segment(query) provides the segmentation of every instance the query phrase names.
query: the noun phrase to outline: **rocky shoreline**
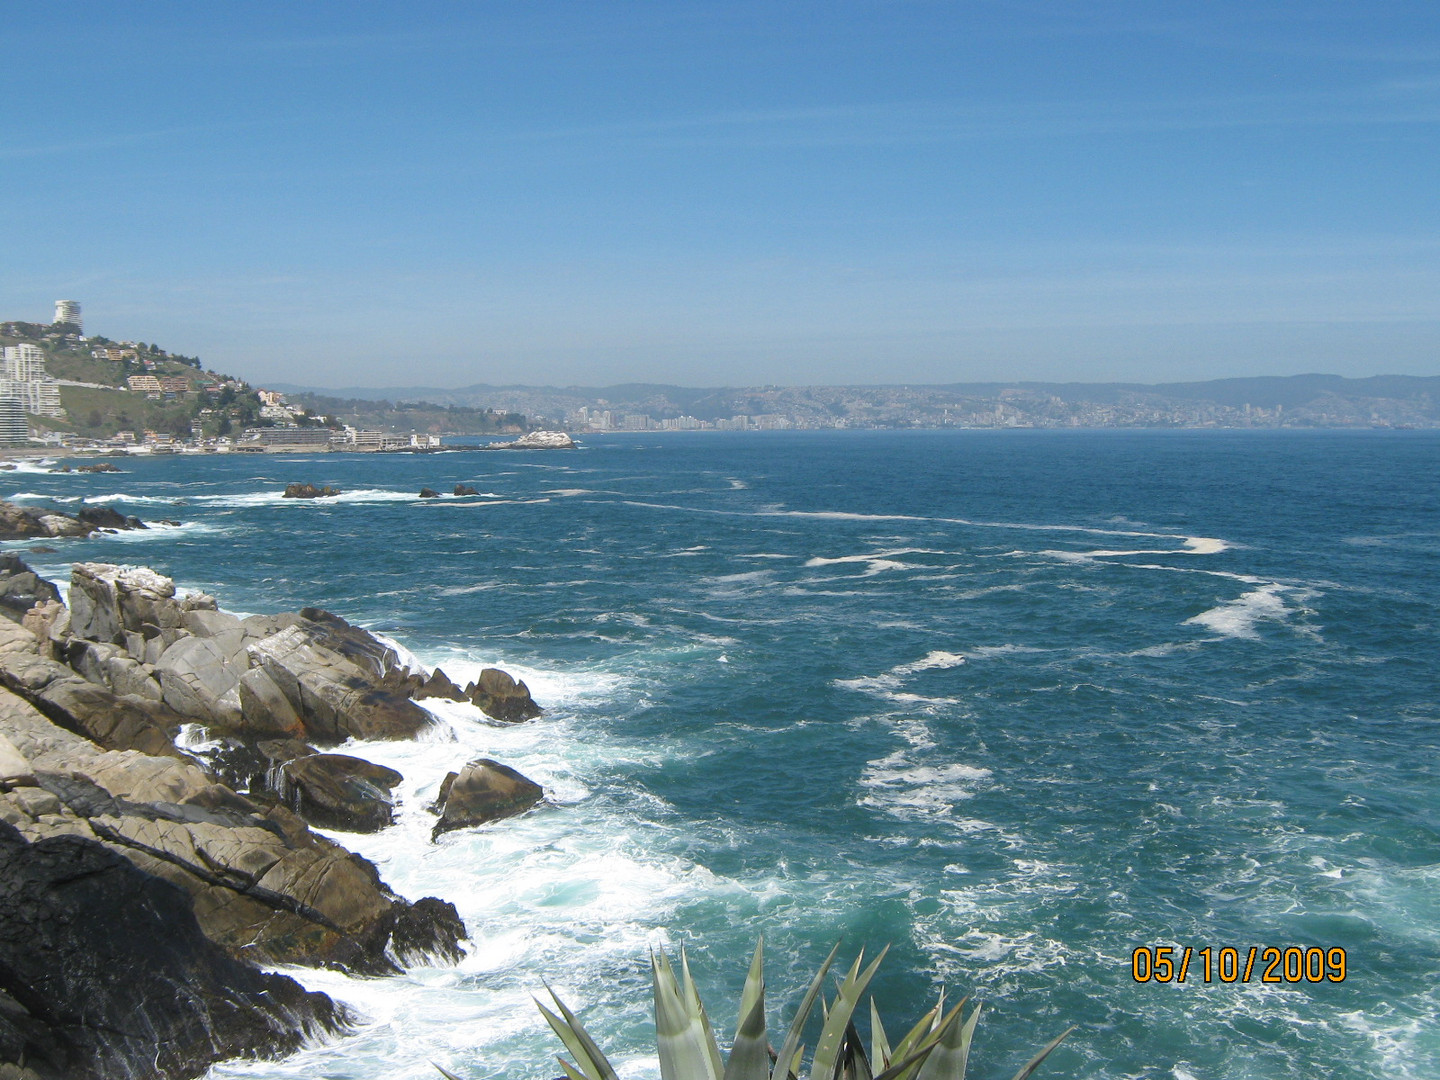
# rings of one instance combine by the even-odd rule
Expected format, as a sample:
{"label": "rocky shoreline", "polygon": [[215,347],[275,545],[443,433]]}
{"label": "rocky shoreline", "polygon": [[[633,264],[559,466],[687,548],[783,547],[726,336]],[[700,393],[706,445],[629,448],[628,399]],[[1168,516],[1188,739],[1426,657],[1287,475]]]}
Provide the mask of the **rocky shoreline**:
{"label": "rocky shoreline", "polygon": [[[392,823],[395,770],[327,749],[350,739],[413,739],[435,721],[418,702],[430,697],[471,702],[497,723],[518,723],[541,714],[524,684],[493,668],[462,690],[440,671],[412,670],[384,641],[319,608],[240,619],[203,594],[180,595],[171,580],[148,569],[87,562],[73,565],[67,609],[55,588],[12,554],[0,563],[0,734],[0,1080],[123,1077],[163,1080],[193,1077],[227,1056],[280,1056],[316,1035],[345,1030],[345,1008],[283,976],[261,973],[255,964],[320,965],[362,975],[385,975],[415,964],[454,963],[467,933],[452,904],[431,896],[411,902],[388,888],[374,865],[311,829],[375,830]],[[442,786],[433,836],[522,812],[543,800],[543,789],[498,761],[459,762]],[[187,752],[175,743],[183,727],[204,751]]]}

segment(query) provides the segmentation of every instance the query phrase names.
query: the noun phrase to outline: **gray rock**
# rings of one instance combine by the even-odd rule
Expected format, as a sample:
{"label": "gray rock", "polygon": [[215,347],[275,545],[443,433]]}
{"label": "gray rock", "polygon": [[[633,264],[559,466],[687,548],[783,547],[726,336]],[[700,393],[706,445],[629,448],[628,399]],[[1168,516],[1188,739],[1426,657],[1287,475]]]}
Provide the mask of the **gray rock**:
{"label": "gray rock", "polygon": [[154,665],[165,703],[181,715],[210,721],[228,731],[241,727],[242,710],[237,687],[249,664],[242,660],[232,659],[213,639],[189,636],[176,641],[165,650]]}
{"label": "gray rock", "polygon": [[528,689],[524,682],[515,680],[506,672],[495,668],[485,668],[480,674],[478,681],[466,687],[465,693],[471,702],[492,718],[507,723],[520,722],[543,714],[543,710],[534,702]]}
{"label": "gray rock", "polygon": [[349,755],[322,753],[293,758],[280,765],[277,771],[277,794],[300,816],[313,825],[355,832],[374,832],[393,823],[393,806],[389,792],[404,778],[394,770]]}
{"label": "gray rock", "polygon": [[523,813],[541,801],[544,795],[542,788],[510,767],[488,758],[481,758],[467,764],[458,773],[450,772],[442,783],[436,805],[440,818],[432,831],[432,839],[447,831],[473,826]]}

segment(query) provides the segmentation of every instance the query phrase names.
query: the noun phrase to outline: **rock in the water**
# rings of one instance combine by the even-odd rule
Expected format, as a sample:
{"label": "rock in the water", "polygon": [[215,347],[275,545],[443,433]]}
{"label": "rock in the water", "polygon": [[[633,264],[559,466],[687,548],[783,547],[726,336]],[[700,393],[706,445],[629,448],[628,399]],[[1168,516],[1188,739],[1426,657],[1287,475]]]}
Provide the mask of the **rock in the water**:
{"label": "rock in the water", "polygon": [[264,973],[231,957],[203,935],[186,891],[143,871],[93,839],[61,834],[30,843],[11,824],[0,824],[0,1062],[21,1063],[42,1080],[181,1080],[201,1075],[212,1063],[231,1057],[273,1057],[295,1050],[308,1038],[347,1027],[347,1015],[324,994],[308,992],[287,976]]}
{"label": "rock in the water", "polygon": [[491,718],[508,723],[516,723],[542,715],[543,711],[533,700],[525,682],[514,680],[508,673],[496,668],[485,668],[480,674],[478,681],[467,686],[464,692],[467,698]]}
{"label": "rock in the water", "polygon": [[418,495],[419,498],[424,499],[440,498],[440,494],[436,491],[428,487],[422,487]]}
{"label": "rock in the water", "polygon": [[492,443],[478,448],[484,450],[493,450],[512,449],[516,450],[535,449],[575,449],[576,445],[572,438],[565,432],[547,431],[533,431],[513,441]]}
{"label": "rock in the water", "polygon": [[468,485],[456,483],[453,493],[455,497],[465,497],[476,496],[480,493],[473,487]]}
{"label": "rock in the water", "polygon": [[90,535],[100,528],[132,529],[146,527],[136,518],[124,518],[112,511],[106,511],[119,519],[120,524],[99,525],[92,523],[93,512],[103,509],[86,507],[78,518],[52,510],[24,507],[0,500],[0,540],[11,540],[38,537],[81,537]]}
{"label": "rock in the water", "polygon": [[467,940],[467,933],[454,904],[434,897],[427,897],[398,909],[394,928],[391,935],[390,951],[402,965],[411,965],[437,959],[447,963],[458,963],[464,955],[457,942]]}
{"label": "rock in the water", "polygon": [[32,606],[60,601],[60,593],[54,583],[39,577],[15,552],[0,553],[0,614],[19,623]]}
{"label": "rock in the water", "polygon": [[148,528],[138,517],[128,517],[120,514],[112,508],[100,506],[84,507],[77,513],[77,520],[98,530],[105,529],[122,531]]}
{"label": "rock in the water", "polygon": [[541,787],[508,766],[487,758],[469,762],[459,773],[450,772],[442,783],[436,805],[441,816],[432,833],[432,839],[447,831],[473,826],[522,813],[542,800],[544,793]]}
{"label": "rock in the water", "polygon": [[286,486],[282,497],[287,498],[318,499],[334,497],[343,493],[339,490],[329,486],[317,487],[310,483],[291,483]]}
{"label": "rock in the water", "polygon": [[433,698],[462,702],[468,700],[466,694],[438,667],[412,692],[412,698],[416,701]]}
{"label": "rock in the water", "polygon": [[389,793],[403,778],[399,772],[350,755],[320,753],[291,759],[280,765],[277,771],[276,794],[309,823],[323,827],[356,832],[374,832],[393,823],[393,808]]}
{"label": "rock in the water", "polygon": [[111,463],[107,462],[94,463],[96,464],[78,466],[75,470],[78,473],[118,473],[122,471],[118,467]]}

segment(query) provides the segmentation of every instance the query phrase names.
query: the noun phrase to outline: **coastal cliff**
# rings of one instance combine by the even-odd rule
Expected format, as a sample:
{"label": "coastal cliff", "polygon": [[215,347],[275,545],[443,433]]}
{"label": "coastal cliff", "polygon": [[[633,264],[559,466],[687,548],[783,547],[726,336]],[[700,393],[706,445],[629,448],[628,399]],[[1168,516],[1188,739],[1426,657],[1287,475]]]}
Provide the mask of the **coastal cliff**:
{"label": "coastal cliff", "polygon": [[[384,641],[318,608],[243,619],[220,610],[212,596],[178,593],[172,581],[147,569],[80,563],[73,567],[68,607],[16,557],[0,570],[33,604],[26,612],[0,605],[0,692],[0,896],[28,899],[0,906],[0,1060],[42,1078],[105,1076],[191,1077],[225,1056],[283,1054],[313,1034],[344,1029],[345,1009],[281,976],[261,976],[254,963],[326,966],[364,975],[387,975],[413,963],[453,963],[467,934],[452,904],[430,896],[411,903],[388,888],[374,865],[310,828],[375,829],[389,825],[398,772],[321,748],[349,739],[411,739],[434,722],[416,698],[470,700],[506,724],[540,714],[524,685],[493,668],[463,692],[441,672],[412,671]],[[544,797],[540,788],[497,762],[463,766],[437,821],[436,833],[522,812]],[[103,906],[138,903],[156,918],[126,922],[122,943],[105,943]],[[37,919],[46,930],[52,973],[6,957],[22,951]],[[186,1010],[163,1005],[185,989],[178,969],[198,972]],[[129,1020],[115,1017],[128,985],[154,987],[133,998]],[[77,875],[97,883],[78,894],[63,887]],[[250,1007],[264,993],[273,1009]]]}

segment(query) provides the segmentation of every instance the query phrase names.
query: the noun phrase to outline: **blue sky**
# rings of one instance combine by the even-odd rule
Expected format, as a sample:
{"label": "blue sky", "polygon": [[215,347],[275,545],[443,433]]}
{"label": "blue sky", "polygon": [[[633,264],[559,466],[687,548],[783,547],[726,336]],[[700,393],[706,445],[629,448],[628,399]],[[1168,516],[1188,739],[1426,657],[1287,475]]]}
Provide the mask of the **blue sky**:
{"label": "blue sky", "polygon": [[897,0],[804,2],[153,3],[6,4],[0,126],[0,318],[49,319],[54,298],[80,298],[90,332],[159,343],[255,381],[377,386],[654,381],[691,384],[936,382],[1021,379],[1158,381],[1299,372],[1440,374],[1440,3]]}

